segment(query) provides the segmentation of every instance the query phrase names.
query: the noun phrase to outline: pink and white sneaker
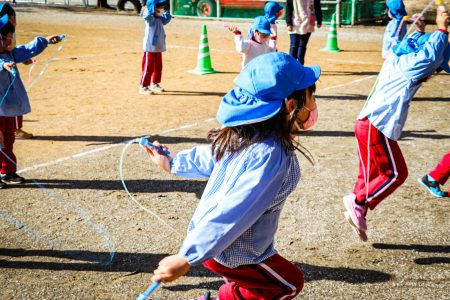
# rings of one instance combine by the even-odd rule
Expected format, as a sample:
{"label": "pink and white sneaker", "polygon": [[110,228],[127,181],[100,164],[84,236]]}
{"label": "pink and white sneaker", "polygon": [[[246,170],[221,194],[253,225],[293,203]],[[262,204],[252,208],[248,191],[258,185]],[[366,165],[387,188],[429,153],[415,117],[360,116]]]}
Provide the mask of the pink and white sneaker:
{"label": "pink and white sneaker", "polygon": [[357,234],[362,241],[366,242],[368,241],[368,237],[366,232],[361,230],[354,225],[352,220],[351,219],[350,214],[347,210],[344,214],[347,220],[352,226],[353,231]]}
{"label": "pink and white sneaker", "polygon": [[354,228],[355,233],[357,233],[361,240],[366,241],[368,240],[367,234],[365,232],[367,229],[367,225],[365,216],[367,212],[367,206],[363,206],[356,204],[355,199],[356,201],[356,194],[351,194],[343,197],[343,201],[344,205],[347,210],[344,214],[347,220]]}

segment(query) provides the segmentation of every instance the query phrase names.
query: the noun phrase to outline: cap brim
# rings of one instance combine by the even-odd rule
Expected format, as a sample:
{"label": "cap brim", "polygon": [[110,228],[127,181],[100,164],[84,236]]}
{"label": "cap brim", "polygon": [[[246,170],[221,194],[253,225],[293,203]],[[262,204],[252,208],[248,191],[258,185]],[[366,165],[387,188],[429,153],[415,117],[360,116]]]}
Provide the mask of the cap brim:
{"label": "cap brim", "polygon": [[312,66],[304,66],[304,75],[298,87],[296,88],[299,90],[305,89],[311,86],[319,79],[321,74],[321,70],[319,66],[318,65],[314,65]]}
{"label": "cap brim", "polygon": [[271,34],[271,31],[270,30],[262,29],[257,29],[255,30],[259,30],[257,31],[263,34]]}

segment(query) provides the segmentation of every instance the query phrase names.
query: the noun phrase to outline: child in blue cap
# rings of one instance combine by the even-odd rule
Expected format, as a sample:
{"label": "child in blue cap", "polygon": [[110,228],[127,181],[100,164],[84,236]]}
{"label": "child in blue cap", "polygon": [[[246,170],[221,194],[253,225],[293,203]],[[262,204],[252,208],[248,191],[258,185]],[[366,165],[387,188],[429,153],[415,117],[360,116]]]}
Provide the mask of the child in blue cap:
{"label": "child in blue cap", "polygon": [[139,91],[140,94],[150,95],[154,92],[163,92],[164,90],[160,85],[162,74],[162,52],[166,52],[166,36],[164,26],[168,24],[172,17],[170,13],[165,10],[167,4],[165,0],[148,0],[142,10],[141,15],[145,22],[145,33],[143,41],[143,47],[144,53],[142,61],[142,73]]}
{"label": "child in blue cap", "polygon": [[[60,37],[56,35],[45,38],[41,37],[37,37],[31,42],[25,45],[16,46],[11,50],[7,50],[12,42],[15,29],[13,24],[8,20],[8,16],[4,15],[0,20],[0,134],[0,144],[2,144],[0,156],[0,167],[1,179],[0,188],[5,188],[7,184],[19,184],[25,182],[24,178],[16,174],[16,158],[13,152],[13,146],[15,139],[15,117],[29,113],[31,110],[29,100],[27,94],[20,77],[20,72],[17,70],[16,65],[41,53],[47,46],[49,42],[56,43],[60,41]],[[11,162],[8,157],[12,160]]]}
{"label": "child in blue cap", "polygon": [[393,54],[386,59],[382,67],[374,92],[358,116],[355,126],[355,135],[357,139],[359,159],[359,173],[352,194],[345,196],[343,200],[346,210],[345,216],[361,239],[367,241],[367,233],[366,215],[369,208],[373,210],[380,202],[395,191],[406,179],[408,175],[407,165],[397,142],[400,137],[406,121],[411,100],[422,85],[431,75],[444,69],[450,71],[448,64],[450,53],[447,30],[449,19],[448,11],[438,11],[436,21],[438,30],[428,35],[416,33],[405,39],[393,50]]}
{"label": "child in blue cap", "polygon": [[270,1],[266,3],[264,8],[265,16],[271,25],[271,36],[274,40],[274,48],[277,49],[277,29],[276,20],[282,16],[283,14],[284,7],[277,2],[271,1]]}
{"label": "child in blue cap", "polygon": [[242,54],[242,69],[247,64],[253,59],[258,56],[263,54],[275,51],[275,43],[276,37],[274,36],[271,37],[271,25],[268,19],[262,16],[260,16],[255,18],[250,29],[246,40],[243,39],[241,31],[240,32],[236,26],[229,26],[228,29],[235,34],[235,43],[237,52]]}
{"label": "child in blue cap", "polygon": [[[300,167],[294,151],[299,148],[295,141],[298,131],[311,117],[310,111],[315,109],[314,91],[316,82],[321,74],[319,66],[305,67],[288,54],[273,52],[256,57],[244,68],[235,80],[236,87],[224,96],[218,109],[217,120],[223,125],[221,129],[213,129],[208,134],[211,145],[197,146],[189,150],[182,151],[172,158],[161,153],[155,148],[146,148],[152,160],[165,171],[187,178],[209,178],[201,199],[189,225],[187,235],[178,254],[164,258],[152,277],[153,281],[170,282],[184,275],[191,266],[202,265],[228,280],[220,287],[218,295],[220,300],[242,299],[291,299],[300,293],[303,286],[303,274],[297,267],[279,255],[274,246],[274,239],[282,209],[287,197],[296,187],[300,178]],[[197,300],[215,299],[208,292]],[[167,150],[166,145],[156,144]]]}
{"label": "child in blue cap", "polygon": [[[22,129],[23,123],[23,116],[17,116],[15,119],[15,135],[16,139],[29,139],[33,138],[33,134],[26,131]],[[9,20],[15,28],[17,23],[16,20],[16,14],[14,9],[7,3],[0,3],[0,18],[4,15],[8,15]],[[16,37],[14,33],[13,38],[11,43],[6,50],[11,51],[15,47],[16,43]],[[29,59],[21,63],[28,65],[33,63],[33,59]],[[0,61],[0,64],[2,64],[2,61]]]}
{"label": "child in blue cap", "polygon": [[405,9],[405,6],[402,0],[388,0],[386,3],[388,10],[388,15],[391,20],[388,24],[385,30],[383,38],[382,47],[382,56],[385,60],[392,51],[393,46],[397,44],[402,40],[406,33],[406,27],[407,23],[405,22],[404,17],[408,15]]}

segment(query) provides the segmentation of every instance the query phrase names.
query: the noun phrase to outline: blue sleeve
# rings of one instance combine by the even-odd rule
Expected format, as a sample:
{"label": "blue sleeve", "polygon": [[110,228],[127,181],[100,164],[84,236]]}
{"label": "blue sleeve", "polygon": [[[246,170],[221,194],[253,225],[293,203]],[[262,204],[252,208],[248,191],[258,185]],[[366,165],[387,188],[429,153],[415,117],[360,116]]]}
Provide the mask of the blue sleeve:
{"label": "blue sleeve", "polygon": [[170,13],[166,12],[167,13],[164,13],[162,17],[161,17],[163,25],[164,25],[168,24],[171,20],[172,16]]}
{"label": "blue sleeve", "polygon": [[232,185],[227,187],[227,192],[221,196],[216,205],[205,215],[201,218],[192,230],[188,232],[179,253],[192,265],[197,265],[218,255],[228,247],[240,236],[252,226],[264,214],[275,198],[282,184],[285,171],[283,168],[282,160],[283,152],[280,148],[276,148],[275,151],[266,150],[251,154],[252,156],[247,163],[245,170],[234,183],[224,183]]}
{"label": "blue sleeve", "polygon": [[6,63],[7,63],[11,62],[6,60],[0,59],[0,72],[3,71],[5,71],[4,67],[3,69],[3,64]]}
{"label": "blue sleeve", "polygon": [[36,37],[34,40],[24,45],[20,45],[15,47],[12,51],[12,54],[16,63],[20,63],[38,55],[42,52],[47,48],[48,44],[47,40],[43,37]]}
{"label": "blue sleeve", "polygon": [[418,52],[402,55],[398,59],[397,66],[405,76],[405,77],[414,81],[417,81],[433,74],[442,63],[443,59],[443,54],[448,44],[448,36],[441,32],[437,31],[432,34],[428,40]]}
{"label": "blue sleeve", "polygon": [[212,155],[211,150],[211,146],[202,145],[204,146],[197,146],[189,150],[182,151],[176,155],[176,156],[171,162],[171,173],[181,177],[188,178],[209,178],[214,167],[215,161]]}

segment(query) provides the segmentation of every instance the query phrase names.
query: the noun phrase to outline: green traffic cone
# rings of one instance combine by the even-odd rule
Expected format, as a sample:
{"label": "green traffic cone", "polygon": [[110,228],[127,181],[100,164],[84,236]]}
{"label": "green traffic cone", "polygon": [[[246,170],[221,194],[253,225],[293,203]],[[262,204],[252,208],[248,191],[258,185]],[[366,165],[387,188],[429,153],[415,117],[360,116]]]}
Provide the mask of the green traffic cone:
{"label": "green traffic cone", "polygon": [[335,12],[332,16],[328,38],[326,47],[320,50],[320,51],[325,52],[338,52],[343,51],[338,48],[338,46],[336,24],[336,14]]}
{"label": "green traffic cone", "polygon": [[212,67],[209,49],[208,39],[207,32],[206,24],[203,24],[202,29],[202,33],[200,39],[200,43],[199,48],[197,65],[196,69],[189,71],[191,73],[199,75],[215,73],[218,73]]}

